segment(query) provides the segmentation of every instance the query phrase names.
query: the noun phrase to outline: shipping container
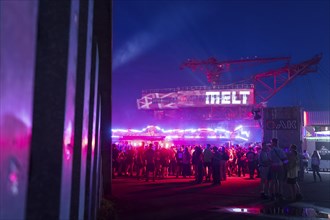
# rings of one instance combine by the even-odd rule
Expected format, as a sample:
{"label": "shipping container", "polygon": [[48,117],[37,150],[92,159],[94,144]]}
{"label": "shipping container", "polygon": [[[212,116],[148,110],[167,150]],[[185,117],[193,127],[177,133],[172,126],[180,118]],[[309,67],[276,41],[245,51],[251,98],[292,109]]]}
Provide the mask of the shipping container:
{"label": "shipping container", "polygon": [[262,114],[263,142],[269,143],[272,138],[277,138],[280,147],[285,149],[289,147],[291,144],[295,144],[297,146],[298,152],[302,152],[302,134],[303,122],[302,111],[300,107],[271,107],[262,109]]}

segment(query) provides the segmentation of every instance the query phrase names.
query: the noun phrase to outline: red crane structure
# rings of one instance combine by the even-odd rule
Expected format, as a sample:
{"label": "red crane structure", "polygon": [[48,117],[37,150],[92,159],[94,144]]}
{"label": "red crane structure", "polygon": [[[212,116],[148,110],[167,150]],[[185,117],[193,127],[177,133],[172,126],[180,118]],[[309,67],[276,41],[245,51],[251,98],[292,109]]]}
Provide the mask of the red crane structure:
{"label": "red crane structure", "polygon": [[[259,58],[255,57],[246,59],[220,61],[212,57],[206,60],[189,60],[183,63],[181,68],[189,68],[194,71],[198,70],[203,72],[207,76],[208,82],[212,85],[206,86],[195,86],[161,89],[142,90],[142,97],[136,100],[138,109],[153,112],[156,119],[165,120],[174,119],[176,122],[181,121],[190,123],[200,121],[205,121],[217,123],[221,121],[238,120],[251,120],[251,112],[255,120],[259,120],[260,116],[257,114],[276,93],[297,77],[317,71],[317,66],[322,58],[322,54],[319,54],[310,59],[296,64],[290,64],[291,57]],[[241,70],[245,70],[259,72],[248,76],[244,78],[245,73],[232,77]],[[226,75],[233,78],[243,78],[243,80],[233,80],[230,82],[226,82],[225,72],[233,75]],[[247,65],[257,67],[256,69],[241,69],[247,67]],[[269,70],[261,71],[266,68],[260,64],[267,64]]]}
{"label": "red crane structure", "polygon": [[188,60],[182,64],[181,69],[186,67],[192,69],[193,71],[200,70],[207,76],[207,80],[214,86],[220,85],[221,81],[221,77],[224,73],[235,70],[235,66],[245,64],[261,64],[274,62],[281,61],[287,61],[283,67],[265,72],[253,75],[250,79],[244,80],[245,83],[250,83],[254,84],[256,91],[256,95],[257,103],[262,103],[266,102],[278,92],[291,81],[298,76],[305,75],[309,73],[317,71],[317,65],[322,58],[322,54],[319,54],[310,59],[297,64],[290,64],[291,57],[263,58],[250,58],[246,59],[234,60],[220,61],[213,57],[206,60]]}

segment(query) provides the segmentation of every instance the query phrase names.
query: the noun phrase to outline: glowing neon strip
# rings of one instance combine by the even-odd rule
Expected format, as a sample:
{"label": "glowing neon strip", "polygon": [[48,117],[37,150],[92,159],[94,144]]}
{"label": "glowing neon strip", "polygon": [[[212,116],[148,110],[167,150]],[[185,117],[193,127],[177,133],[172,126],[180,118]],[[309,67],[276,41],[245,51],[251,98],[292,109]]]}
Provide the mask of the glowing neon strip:
{"label": "glowing neon strip", "polygon": [[244,136],[249,137],[249,132],[245,131],[241,131],[241,135],[246,135]]}
{"label": "glowing neon strip", "polygon": [[[188,133],[186,132],[194,133],[198,131],[202,132],[205,131],[218,133],[222,133],[223,132],[229,134],[233,132],[224,129],[222,128],[218,128],[214,129],[210,128],[206,128],[192,129],[194,128],[186,129],[172,129],[168,130],[162,129],[158,126],[153,126],[149,125],[141,130],[135,129],[128,129],[130,130],[124,129],[112,129],[112,133],[118,133],[122,132],[125,133],[130,132],[137,133],[141,133],[151,128],[155,128],[160,131],[164,133]],[[241,135],[245,135],[245,136],[249,137],[249,133],[246,131],[241,131]],[[241,124],[240,126],[237,127],[236,130],[242,128]],[[200,138],[199,136],[198,138]],[[213,136],[212,138],[214,138]]]}
{"label": "glowing neon strip", "polygon": [[112,129],[112,132],[128,132],[128,130],[126,129]]}
{"label": "glowing neon strip", "polygon": [[325,135],[330,135],[330,131],[321,131],[317,132],[314,133],[318,134]]}
{"label": "glowing neon strip", "polygon": [[235,139],[240,139],[246,141],[248,141],[248,139],[240,136],[236,136]]}
{"label": "glowing neon strip", "polygon": [[187,129],[183,130],[186,132],[190,132],[194,133],[198,130],[196,129]]}
{"label": "glowing neon strip", "polygon": [[130,129],[132,130],[128,130],[135,133],[140,133],[144,131],[142,130]]}
{"label": "glowing neon strip", "polygon": [[240,125],[233,130],[235,131],[239,130],[244,127],[241,125]]}
{"label": "glowing neon strip", "polygon": [[306,140],[329,140],[330,142],[330,137],[305,137]]}

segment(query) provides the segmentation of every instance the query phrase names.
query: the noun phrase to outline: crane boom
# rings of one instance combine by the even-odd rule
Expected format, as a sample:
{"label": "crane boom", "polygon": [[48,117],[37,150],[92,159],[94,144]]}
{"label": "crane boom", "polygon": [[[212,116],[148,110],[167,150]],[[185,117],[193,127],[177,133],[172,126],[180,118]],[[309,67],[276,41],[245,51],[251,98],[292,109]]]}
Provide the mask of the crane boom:
{"label": "crane boom", "polygon": [[193,71],[198,69],[204,72],[207,77],[208,81],[213,85],[220,85],[220,80],[221,74],[225,72],[230,70],[231,65],[235,64],[252,63],[266,63],[278,61],[287,61],[283,67],[254,75],[251,80],[244,80],[249,83],[253,83],[256,89],[256,99],[257,103],[262,103],[266,102],[278,92],[291,81],[298,76],[305,75],[309,73],[317,71],[317,65],[322,58],[322,54],[319,54],[310,59],[297,64],[290,64],[289,62],[291,58],[289,57],[265,58],[259,58],[247,59],[235,60],[219,61],[212,57],[206,60],[189,60],[183,63],[181,67],[187,67],[193,70]]}
{"label": "crane boom", "polygon": [[319,54],[308,60],[302,62],[298,64],[288,65],[278,69],[269,71],[262,73],[257,74],[253,76],[253,82],[257,91],[256,96],[257,101],[262,102],[266,102],[290,82],[298,76],[305,75],[309,73],[317,71],[317,65],[322,58],[322,54]]}
{"label": "crane boom", "polygon": [[289,57],[264,58],[259,58],[257,57],[244,59],[220,61],[213,57],[208,58],[210,59],[204,60],[196,60],[190,59],[185,62],[181,65],[181,69],[187,67],[193,70],[194,71],[198,69],[204,72],[204,73],[207,77],[208,81],[213,85],[220,85],[220,80],[221,74],[230,70],[231,66],[232,65],[236,64],[255,63],[266,63],[278,61],[285,61],[289,62],[291,58]]}

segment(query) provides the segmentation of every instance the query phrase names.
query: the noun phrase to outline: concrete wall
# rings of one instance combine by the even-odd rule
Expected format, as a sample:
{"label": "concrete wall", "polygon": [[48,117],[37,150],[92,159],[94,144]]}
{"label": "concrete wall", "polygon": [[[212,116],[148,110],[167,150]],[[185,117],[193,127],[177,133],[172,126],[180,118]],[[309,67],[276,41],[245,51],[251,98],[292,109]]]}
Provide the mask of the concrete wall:
{"label": "concrete wall", "polygon": [[38,1],[0,1],[0,219],[23,219],[25,215],[27,189],[27,185],[29,174],[29,164],[31,143],[33,112],[35,64],[37,33]]}
{"label": "concrete wall", "polygon": [[0,1],[0,164],[0,219],[96,219],[101,197],[101,143],[100,139],[101,111],[100,90],[99,85],[100,59],[107,60],[100,55],[99,48],[103,46],[103,41],[99,42],[100,36],[96,37],[94,29],[100,22],[111,23],[111,19],[107,20],[99,16],[96,22],[94,5],[96,1],[100,9],[105,1],[97,0],[37,1],[39,0],[21,1]]}

